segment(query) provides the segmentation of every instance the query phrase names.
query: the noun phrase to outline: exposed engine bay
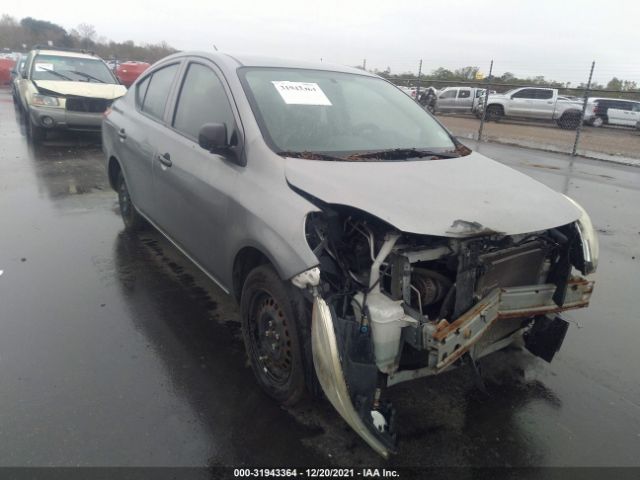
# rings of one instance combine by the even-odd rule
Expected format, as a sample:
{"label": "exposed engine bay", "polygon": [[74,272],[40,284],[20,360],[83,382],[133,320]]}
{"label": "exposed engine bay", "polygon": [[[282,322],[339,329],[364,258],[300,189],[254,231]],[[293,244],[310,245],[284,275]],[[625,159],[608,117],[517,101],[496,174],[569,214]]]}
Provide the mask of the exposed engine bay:
{"label": "exposed engine bay", "polygon": [[543,231],[517,235],[505,235],[493,232],[467,238],[436,237],[399,232],[384,221],[353,208],[324,204],[321,211],[309,214],[306,224],[307,241],[320,262],[315,283],[302,274],[293,279],[294,285],[312,287],[315,296],[313,326],[314,362],[318,378],[328,398],[349,424],[379,453],[386,457],[394,449],[396,434],[394,430],[394,408],[385,400],[385,389],[394,384],[438,373],[464,362],[474,365],[478,358],[505,347],[520,337],[531,352],[550,362],[561,345],[569,324],[554,314],[560,311],[588,306],[593,283],[574,275],[574,268],[587,275],[595,269],[595,260],[586,246],[579,222]]}

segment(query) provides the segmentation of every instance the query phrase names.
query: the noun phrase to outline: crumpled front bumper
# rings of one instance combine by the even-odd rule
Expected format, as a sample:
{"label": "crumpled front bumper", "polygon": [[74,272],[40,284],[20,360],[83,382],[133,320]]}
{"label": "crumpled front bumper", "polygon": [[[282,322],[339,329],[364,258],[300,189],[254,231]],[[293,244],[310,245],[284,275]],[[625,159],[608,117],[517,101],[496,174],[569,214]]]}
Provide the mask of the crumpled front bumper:
{"label": "crumpled front bumper", "polygon": [[[496,288],[452,323],[441,322],[437,326],[427,322],[422,326],[423,346],[429,353],[429,366],[416,370],[402,370],[388,376],[387,386],[417,378],[440,373],[449,367],[464,354],[472,349],[494,323],[502,319],[529,318],[553,314],[566,310],[588,306],[594,283],[581,277],[574,277],[568,282],[563,305],[559,306],[553,301],[556,285],[549,284],[504,288]],[[354,407],[349,392],[349,388],[343,369],[331,310],[323,298],[316,296],[313,307],[312,322],[312,345],[314,365],[318,379],[329,401],[350,426],[379,454],[387,458],[390,452],[386,445],[367,426]]]}
{"label": "crumpled front bumper", "polygon": [[[57,107],[43,107],[31,106],[29,109],[31,120],[35,125],[50,129],[65,130],[63,129],[74,130],[85,130],[100,131],[103,118],[103,113],[70,111]],[[52,119],[53,123],[47,124],[42,120],[46,118]]]}
{"label": "crumpled front bumper", "polygon": [[390,452],[384,444],[377,439],[364,423],[353,406],[340,360],[340,354],[337,343],[331,311],[325,300],[318,296],[314,301],[312,317],[312,344],[313,358],[316,374],[326,396],[334,407],[343,418],[374,450],[385,458],[388,458]]}

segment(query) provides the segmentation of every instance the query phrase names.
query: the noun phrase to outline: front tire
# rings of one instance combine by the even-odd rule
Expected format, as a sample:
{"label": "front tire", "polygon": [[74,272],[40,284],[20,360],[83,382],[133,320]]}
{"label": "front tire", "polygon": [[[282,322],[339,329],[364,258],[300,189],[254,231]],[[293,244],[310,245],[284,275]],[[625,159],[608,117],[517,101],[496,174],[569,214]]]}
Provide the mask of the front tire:
{"label": "front tire", "polygon": [[489,105],[486,112],[485,119],[487,121],[493,121],[497,122],[500,121],[504,114],[502,107],[498,105]]}
{"label": "front tire", "polygon": [[291,285],[284,282],[270,265],[263,265],[256,268],[249,273],[243,287],[240,302],[242,329],[245,346],[253,372],[261,388],[270,396],[280,403],[289,406],[298,402],[303,396],[305,389],[305,367],[303,359],[303,338],[299,333],[310,334],[309,310],[302,295]]}
{"label": "front tire", "polygon": [[144,230],[147,226],[147,222],[138,212],[132,202],[125,179],[121,170],[118,174],[117,183],[117,189],[120,212],[127,231],[135,232]]}
{"label": "front tire", "polygon": [[46,129],[42,127],[35,125],[31,119],[28,111],[25,112],[27,127],[27,134],[29,139],[33,144],[37,145],[43,142],[46,138]]}

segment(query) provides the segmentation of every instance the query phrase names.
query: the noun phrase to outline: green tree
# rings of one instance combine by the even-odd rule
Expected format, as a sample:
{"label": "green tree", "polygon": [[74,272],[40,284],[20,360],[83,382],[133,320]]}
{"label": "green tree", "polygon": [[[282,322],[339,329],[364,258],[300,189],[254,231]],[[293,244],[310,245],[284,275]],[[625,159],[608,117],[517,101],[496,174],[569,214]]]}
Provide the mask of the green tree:
{"label": "green tree", "polygon": [[457,79],[471,81],[475,80],[475,76],[480,71],[478,67],[471,66],[468,66],[457,69],[453,72],[453,76]]}
{"label": "green tree", "polygon": [[610,90],[622,90],[623,84],[621,80],[616,77],[614,77],[607,83],[606,88]]}

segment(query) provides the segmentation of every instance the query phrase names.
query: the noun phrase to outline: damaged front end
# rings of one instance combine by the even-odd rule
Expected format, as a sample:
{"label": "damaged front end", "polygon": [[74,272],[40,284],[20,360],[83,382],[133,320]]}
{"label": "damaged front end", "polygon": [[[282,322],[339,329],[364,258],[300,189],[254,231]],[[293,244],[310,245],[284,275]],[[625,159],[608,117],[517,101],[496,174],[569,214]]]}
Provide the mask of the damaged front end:
{"label": "damaged front end", "polygon": [[556,315],[564,310],[587,307],[594,283],[577,275],[578,270],[585,275],[594,272],[597,264],[597,240],[585,211],[577,222],[542,231],[513,235],[490,232],[466,238],[419,235],[399,232],[389,224],[354,208],[322,204],[322,211],[309,214],[306,224],[307,241],[319,260],[318,267],[294,277],[293,283],[300,288],[306,288],[313,293],[312,340],[313,360],[318,380],[331,403],[352,428],[379,454],[386,457],[395,450],[394,409],[386,399],[385,388],[398,383],[440,373],[457,365],[465,356],[473,365],[476,359],[507,346],[522,335],[530,352],[550,361],[561,346],[568,324]]}

